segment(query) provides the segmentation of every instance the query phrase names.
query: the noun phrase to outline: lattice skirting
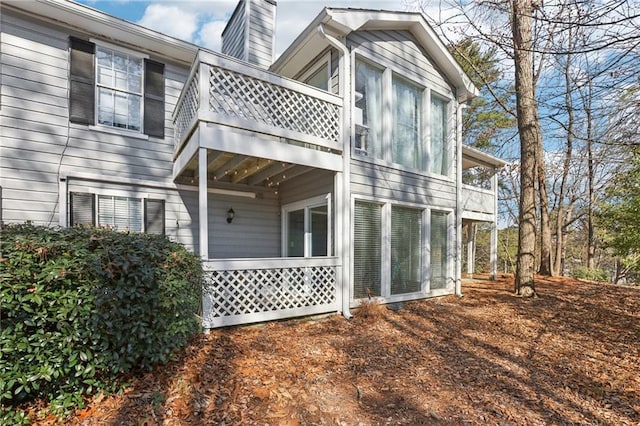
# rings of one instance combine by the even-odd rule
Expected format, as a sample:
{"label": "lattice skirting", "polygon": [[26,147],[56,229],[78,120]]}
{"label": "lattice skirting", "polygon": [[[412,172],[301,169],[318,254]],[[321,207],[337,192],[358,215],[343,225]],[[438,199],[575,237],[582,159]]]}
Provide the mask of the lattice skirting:
{"label": "lattice skirting", "polygon": [[205,272],[204,310],[203,327],[209,328],[278,319],[297,316],[318,314],[337,310],[337,283],[335,266],[307,266],[297,267],[258,269],[212,270]]}

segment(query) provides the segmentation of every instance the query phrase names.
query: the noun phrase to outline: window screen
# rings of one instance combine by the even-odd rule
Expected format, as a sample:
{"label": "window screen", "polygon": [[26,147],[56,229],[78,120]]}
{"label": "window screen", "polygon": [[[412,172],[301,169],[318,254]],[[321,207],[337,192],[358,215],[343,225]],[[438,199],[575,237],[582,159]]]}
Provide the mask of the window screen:
{"label": "window screen", "polygon": [[440,289],[446,287],[447,269],[447,248],[448,244],[447,227],[447,220],[448,214],[445,212],[431,212],[430,253],[430,289]]}
{"label": "window screen", "polygon": [[355,208],[354,233],[354,298],[366,298],[369,294],[372,296],[381,296],[381,255],[382,251],[381,230],[381,206],[377,204],[360,201],[355,201]]}
{"label": "window screen", "polygon": [[165,204],[164,200],[145,199],[145,206],[144,218],[145,222],[145,232],[153,234],[165,235]]}
{"label": "window screen", "polygon": [[399,294],[417,292],[421,290],[422,272],[422,240],[421,236],[422,228],[422,210],[392,206],[391,231],[391,294]]}
{"label": "window screen", "polygon": [[142,206],[141,199],[125,197],[106,196],[100,195],[98,199],[98,222],[99,226],[109,226],[121,231],[142,232],[143,228],[142,217]]}
{"label": "window screen", "polygon": [[82,225],[95,225],[95,207],[94,194],[88,193],[72,193],[70,195],[70,222],[71,226]]}

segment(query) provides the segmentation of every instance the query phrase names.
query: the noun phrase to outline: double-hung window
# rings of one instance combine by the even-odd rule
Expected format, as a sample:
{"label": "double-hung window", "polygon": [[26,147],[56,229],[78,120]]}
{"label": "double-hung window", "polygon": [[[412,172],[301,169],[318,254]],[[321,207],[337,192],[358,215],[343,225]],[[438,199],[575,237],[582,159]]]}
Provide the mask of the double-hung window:
{"label": "double-hung window", "polygon": [[164,65],[124,49],[95,43],[89,41],[70,37],[70,87],[69,94],[70,122],[89,125],[96,124],[141,133],[160,138],[164,138],[165,110],[165,96]]}
{"label": "double-hung window", "polygon": [[398,77],[393,76],[392,83],[393,99],[392,103],[393,107],[392,130],[392,162],[411,168],[421,170],[423,169],[423,141],[421,128],[422,106],[422,89]]}
{"label": "double-hung window", "polygon": [[119,231],[142,232],[157,234],[165,234],[165,215],[164,200],[86,193],[71,192],[70,207],[70,222],[72,226],[80,224],[112,228]]}
{"label": "double-hung window", "polygon": [[142,90],[143,64],[142,59],[107,48],[98,46],[96,51],[97,63],[97,76],[96,81],[98,93],[97,97],[98,123],[104,125],[137,131],[142,129]]}

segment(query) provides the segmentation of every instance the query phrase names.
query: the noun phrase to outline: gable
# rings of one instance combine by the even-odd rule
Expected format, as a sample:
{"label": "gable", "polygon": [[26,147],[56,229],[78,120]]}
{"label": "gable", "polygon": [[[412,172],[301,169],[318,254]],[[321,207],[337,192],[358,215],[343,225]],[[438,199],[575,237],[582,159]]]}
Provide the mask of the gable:
{"label": "gable", "polygon": [[434,62],[415,38],[411,32],[404,30],[373,30],[369,31],[354,31],[347,36],[347,46],[358,55],[391,69],[396,73],[423,86],[431,89],[446,97],[454,97],[454,88],[437,68]]}

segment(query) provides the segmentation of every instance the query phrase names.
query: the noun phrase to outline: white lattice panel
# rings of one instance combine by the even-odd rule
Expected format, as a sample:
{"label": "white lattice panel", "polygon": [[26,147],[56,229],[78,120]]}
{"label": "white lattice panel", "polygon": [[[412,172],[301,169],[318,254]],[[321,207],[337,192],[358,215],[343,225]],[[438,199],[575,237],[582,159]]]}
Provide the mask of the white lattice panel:
{"label": "white lattice panel", "polygon": [[[310,266],[302,267],[259,269],[221,270],[206,272],[205,298],[207,299],[205,318],[205,326],[214,327],[226,322],[215,320],[226,317],[235,317],[233,324],[256,321],[262,318],[254,314],[291,312],[297,315],[319,313],[312,308],[320,306],[327,307],[324,311],[330,311],[336,307],[336,268],[332,266]],[[287,315],[278,315],[279,319]]]}
{"label": "white lattice panel", "polygon": [[195,116],[196,116],[199,106],[199,88],[198,86],[199,76],[197,71],[190,81],[186,93],[179,106],[174,120],[175,132],[174,138],[176,146],[179,144],[185,132]]}
{"label": "white lattice panel", "polygon": [[211,111],[231,117],[254,121],[267,125],[311,135],[334,142],[340,142],[340,107],[334,104],[272,83],[218,67],[210,67],[209,107]]}

